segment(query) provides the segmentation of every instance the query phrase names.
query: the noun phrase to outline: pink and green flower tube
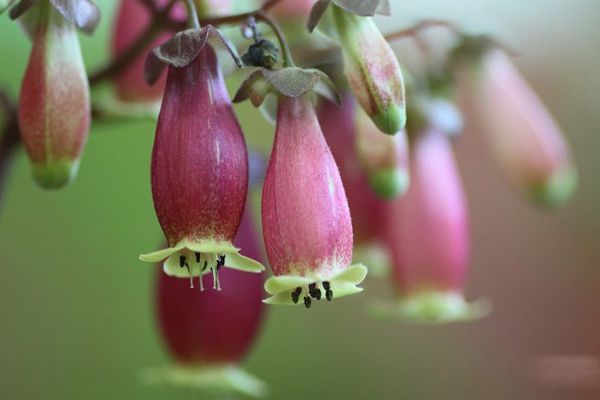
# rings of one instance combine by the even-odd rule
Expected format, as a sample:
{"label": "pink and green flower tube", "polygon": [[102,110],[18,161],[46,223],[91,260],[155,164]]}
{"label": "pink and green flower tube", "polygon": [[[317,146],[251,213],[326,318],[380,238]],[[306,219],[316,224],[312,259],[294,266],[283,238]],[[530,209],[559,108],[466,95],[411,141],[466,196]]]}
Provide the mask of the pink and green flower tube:
{"label": "pink and green flower tube", "polygon": [[262,216],[263,234],[268,257],[274,276],[267,280],[264,288],[271,296],[265,302],[271,304],[304,304],[308,309],[314,301],[330,300],[363,291],[358,285],[363,281],[367,272],[366,267],[360,264],[351,266],[353,237],[351,220],[345,193],[337,167],[324,138],[309,93],[296,97],[280,96],[278,108],[275,140],[264,183],[262,201]]}
{"label": "pink and green flower tube", "polygon": [[371,17],[362,17],[348,12],[337,6],[332,4],[336,27],[341,43],[344,65],[344,72],[347,78],[351,89],[359,104],[380,130],[387,134],[394,135],[402,131],[406,122],[405,89],[400,65],[393,51],[375,24]]}
{"label": "pink and green flower tube", "polygon": [[458,75],[458,84],[460,100],[465,114],[469,120],[475,122],[476,129],[482,130],[489,140],[493,155],[508,178],[510,182],[539,204],[556,205],[563,203],[570,198],[576,186],[577,172],[567,144],[560,128],[541,101],[516,69],[506,53],[496,47],[485,52],[479,62],[462,69]]}
{"label": "pink and green flower tube", "polygon": [[382,134],[365,113],[359,110],[356,114],[356,149],[358,160],[366,174],[371,188],[382,199],[391,200],[405,193],[409,186],[410,181],[409,166],[409,150],[407,136],[404,130],[392,136]]}
{"label": "pink and green flower tube", "polygon": [[[144,376],[149,383],[163,383],[222,394],[234,393],[257,397],[264,395],[267,389],[264,383],[246,372],[238,366],[252,346],[262,324],[264,309],[262,302],[263,274],[248,274],[230,269],[222,271],[222,276],[228,283],[227,291],[210,291],[190,290],[185,281],[168,276],[159,271],[157,275],[156,298],[156,309],[158,326],[165,345],[174,362],[172,366],[149,369]],[[249,257],[261,259],[256,233],[249,214],[245,214],[235,242]]]}
{"label": "pink and green flower tube", "polygon": [[232,244],[240,223],[247,194],[248,176],[248,161],[245,141],[231,104],[214,50],[207,43],[188,66],[180,68],[169,65],[166,87],[157,126],[152,156],[151,175],[152,191],[156,214],[168,242],[168,248],[140,256],[140,260],[154,263],[165,259],[164,270],[167,275],[179,277],[188,277],[193,287],[193,277],[213,272],[214,289],[220,289],[219,272],[223,266],[250,272],[259,273],[265,269],[261,264],[239,253],[239,249]]}
{"label": "pink and green flower tube", "polygon": [[[147,50],[127,65],[114,79],[117,95],[123,102],[145,102],[150,103],[160,101],[164,91],[167,74],[163,74],[155,84],[149,85],[144,79],[144,65],[147,52],[167,40],[172,34],[165,31],[147,46]],[[117,13],[112,38],[112,57],[118,57],[131,46],[148,27],[152,22],[152,16],[147,8],[138,0],[121,0]],[[183,7],[174,7],[172,14],[174,16],[185,17]],[[159,0],[155,3],[160,7],[164,7],[169,2],[165,0]]]}
{"label": "pink and green flower tube", "polygon": [[407,194],[387,207],[385,218],[385,239],[392,256],[392,281],[398,293],[397,301],[390,304],[380,304],[378,312],[417,322],[436,323],[473,319],[481,316],[487,312],[487,303],[480,301],[469,305],[464,299],[462,293],[469,260],[469,233],[466,201],[449,139],[445,134],[432,128],[421,132],[415,139],[411,160],[412,182]]}
{"label": "pink and green flower tube", "polygon": [[37,21],[33,38],[33,47],[21,86],[18,114],[18,121],[21,137],[31,161],[33,176],[37,183],[44,188],[60,188],[71,182],[76,175],[90,126],[90,107],[88,82],[75,26],[60,15],[48,1],[40,1],[33,6],[37,8]]}

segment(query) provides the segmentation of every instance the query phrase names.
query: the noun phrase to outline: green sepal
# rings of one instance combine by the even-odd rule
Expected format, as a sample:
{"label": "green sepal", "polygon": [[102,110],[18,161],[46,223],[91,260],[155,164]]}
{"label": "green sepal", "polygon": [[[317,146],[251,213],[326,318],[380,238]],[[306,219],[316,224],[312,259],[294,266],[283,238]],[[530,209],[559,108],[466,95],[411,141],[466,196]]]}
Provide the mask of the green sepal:
{"label": "green sepal", "polygon": [[368,311],[374,316],[384,318],[396,318],[406,322],[420,324],[445,324],[455,322],[470,321],[482,318],[488,315],[491,310],[491,305],[488,299],[483,298],[469,304],[460,293],[453,292],[433,291],[427,291],[421,293],[403,297],[394,302],[378,301],[371,304]]}
{"label": "green sepal", "polygon": [[236,103],[249,99],[255,107],[259,107],[269,93],[291,97],[299,97],[312,90],[321,95],[339,104],[342,101],[340,95],[335,85],[327,75],[322,71],[312,68],[287,67],[279,69],[267,69],[265,68],[252,72],[241,85],[233,98],[233,102]]}
{"label": "green sepal", "polygon": [[406,125],[407,118],[406,113],[406,107],[392,105],[373,115],[370,115],[371,119],[381,132],[390,135],[394,135],[400,132]]}
{"label": "green sepal", "polygon": [[330,277],[325,277],[315,274],[312,276],[302,276],[290,275],[274,276],[268,279],[265,283],[265,291],[272,296],[262,301],[267,304],[288,305],[292,305],[301,304],[292,302],[292,291],[299,287],[304,288],[313,283],[320,283],[324,281],[328,281],[334,294],[334,299],[361,292],[363,289],[357,286],[365,279],[368,271],[364,265],[360,264],[355,264]]}
{"label": "green sepal", "polygon": [[369,277],[373,278],[385,279],[389,277],[391,273],[391,258],[390,253],[386,246],[378,243],[371,243],[367,244],[356,245],[353,251],[353,263],[361,263],[369,266]]}
{"label": "green sepal", "polygon": [[168,385],[193,389],[201,392],[213,394],[238,394],[256,398],[263,397],[268,394],[268,387],[264,382],[239,367],[232,365],[208,367],[198,367],[179,365],[151,368],[143,371],[141,375],[142,382],[149,385]]}

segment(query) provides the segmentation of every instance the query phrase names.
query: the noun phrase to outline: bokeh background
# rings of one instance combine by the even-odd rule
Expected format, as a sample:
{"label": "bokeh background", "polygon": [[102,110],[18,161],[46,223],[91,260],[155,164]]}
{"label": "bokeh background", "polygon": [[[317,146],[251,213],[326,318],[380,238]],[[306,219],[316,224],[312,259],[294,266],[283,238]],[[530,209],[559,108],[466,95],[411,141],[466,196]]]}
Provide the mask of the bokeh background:
{"label": "bokeh background", "polygon": [[[270,383],[273,399],[600,399],[600,134],[599,96],[600,86],[600,2],[593,0],[418,0],[391,0],[395,16],[379,19],[383,30],[399,29],[423,17],[437,17],[459,22],[470,29],[496,32],[522,55],[516,61],[563,126],[580,169],[580,187],[574,199],[562,209],[551,212],[533,208],[512,191],[481,149],[480,138],[474,133],[462,138],[457,148],[472,212],[473,254],[467,298],[489,297],[495,306],[492,314],[482,321],[442,327],[422,327],[371,319],[364,310],[369,299],[389,295],[385,283],[369,280],[364,294],[313,309],[272,307],[258,342],[244,366]],[[0,213],[0,399],[200,399],[202,395],[178,389],[146,387],[138,382],[140,369],[169,362],[155,330],[152,306],[153,269],[137,261],[138,253],[153,249],[161,235],[152,206],[149,182],[149,161],[154,127],[151,121],[95,124],[76,183],[60,193],[44,192],[34,185],[22,150],[17,155]],[[17,26],[2,15],[0,22],[0,84],[16,95],[30,48]],[[114,1],[100,1],[105,19],[94,38],[81,38],[87,64],[92,69],[105,60]],[[249,106],[242,106],[239,113],[248,136],[258,138],[272,131]]]}

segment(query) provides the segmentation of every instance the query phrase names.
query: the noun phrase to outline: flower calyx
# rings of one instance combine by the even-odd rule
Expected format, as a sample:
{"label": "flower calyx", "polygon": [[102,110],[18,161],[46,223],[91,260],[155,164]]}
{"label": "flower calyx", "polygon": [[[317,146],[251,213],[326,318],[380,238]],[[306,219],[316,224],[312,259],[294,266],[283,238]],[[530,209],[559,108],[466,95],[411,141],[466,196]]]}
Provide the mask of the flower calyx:
{"label": "flower calyx", "polygon": [[241,68],[243,64],[234,45],[225,35],[212,25],[207,25],[199,29],[188,29],[177,33],[171,39],[159,46],[153,49],[146,59],[144,71],[144,77],[149,84],[154,84],[158,79],[166,66],[169,65],[178,68],[182,68],[188,66],[200,53],[208,41],[211,35],[216,36],[224,46],[230,54],[237,66]]}
{"label": "flower calyx", "polygon": [[311,10],[307,24],[307,28],[311,33],[313,31],[321,19],[331,3],[339,7],[348,12],[364,17],[373,16],[376,14],[384,15],[388,16],[391,15],[390,10],[389,0],[318,0]]}

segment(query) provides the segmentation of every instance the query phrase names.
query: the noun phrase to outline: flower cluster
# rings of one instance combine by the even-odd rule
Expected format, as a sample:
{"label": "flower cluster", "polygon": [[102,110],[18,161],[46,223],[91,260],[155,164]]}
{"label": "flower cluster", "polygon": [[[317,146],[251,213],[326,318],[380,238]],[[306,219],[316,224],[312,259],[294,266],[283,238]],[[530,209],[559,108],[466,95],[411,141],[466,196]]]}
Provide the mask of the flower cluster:
{"label": "flower cluster", "polygon": [[[515,67],[505,47],[489,37],[468,35],[452,27],[453,43],[444,49],[420,46],[431,63],[421,68],[400,67],[399,58],[373,20],[374,15],[391,13],[388,0],[267,1],[259,10],[233,15],[237,2],[221,0],[120,0],[112,35],[112,64],[87,78],[76,30],[92,33],[100,16],[92,0],[21,0],[0,2],[0,11],[10,6],[10,18],[18,18],[34,44],[21,88],[17,117],[20,136],[29,156],[35,180],[46,189],[65,186],[75,176],[87,137],[92,113],[89,85],[111,77],[120,114],[129,114],[135,105],[159,102],[149,178],[155,212],[167,243],[163,249],[139,256],[142,261],[163,266],[157,278],[157,312],[159,329],[177,367],[150,371],[150,381],[183,382],[200,387],[216,385],[255,396],[264,393],[264,384],[237,368],[260,326],[263,303],[311,306],[361,292],[368,265],[389,277],[398,298],[373,304],[374,313],[430,324],[482,317],[490,309],[485,301],[469,303],[463,298],[470,253],[469,211],[453,149],[464,124],[487,136],[491,152],[510,182],[536,202],[552,206],[568,200],[576,184],[576,168],[561,129]],[[251,220],[248,147],[232,104],[248,100],[275,123],[274,137],[262,188],[260,211],[267,262],[262,262]],[[227,70],[221,65],[231,61],[250,70],[232,100],[226,87]],[[419,27],[400,32],[396,37],[416,37]],[[273,276],[263,279],[264,263],[269,265]],[[219,26],[232,23],[240,25],[224,32]]]}

